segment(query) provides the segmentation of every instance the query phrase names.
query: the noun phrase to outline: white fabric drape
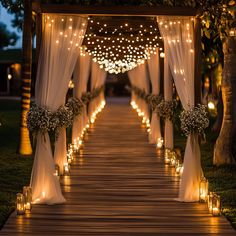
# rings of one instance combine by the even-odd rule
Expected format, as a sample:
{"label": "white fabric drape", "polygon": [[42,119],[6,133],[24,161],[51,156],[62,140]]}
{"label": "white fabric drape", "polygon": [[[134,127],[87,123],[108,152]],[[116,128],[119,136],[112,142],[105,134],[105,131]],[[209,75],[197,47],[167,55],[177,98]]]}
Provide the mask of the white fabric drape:
{"label": "white fabric drape", "polygon": [[[147,61],[149,72],[152,88],[152,92],[150,92],[154,95],[159,95],[160,91],[160,69],[159,48],[157,48],[155,52],[155,54],[150,54],[150,59],[148,60]],[[156,143],[159,137],[160,138],[161,138],[160,119],[156,112],[152,112],[151,121],[150,127],[151,131],[149,134],[149,142],[152,143]]]}
{"label": "white fabric drape", "polygon": [[[182,18],[166,16],[157,18],[161,35],[163,36],[165,45],[168,49],[168,61],[178,94],[184,109],[187,110],[194,106],[194,44],[193,40],[194,26],[191,17],[180,17]],[[199,183],[202,173],[200,158],[200,149],[197,134],[192,134],[188,136],[187,141],[184,158],[184,169],[180,184],[179,195],[179,200],[187,202],[198,201],[199,199]]]}
{"label": "white fabric drape", "polygon": [[[79,16],[66,16],[55,14],[43,14],[44,26],[42,34],[42,42],[39,59],[37,74],[35,101],[39,106],[47,108],[54,112],[62,105],[64,105],[69,82],[78,56],[78,50],[82,43],[83,37],[85,33],[87,24],[87,19]],[[64,197],[62,195],[59,182],[56,176],[54,176],[54,170],[55,168],[48,134],[43,134],[39,133],[37,137],[36,152],[32,171],[31,182],[33,193],[33,202],[38,203],[45,203],[50,204],[61,203],[65,201]],[[63,127],[60,132],[59,137],[55,144],[54,161],[60,166],[60,170],[63,171],[63,166],[66,161],[66,133]]]}
{"label": "white fabric drape", "polygon": [[[87,91],[87,84],[88,82],[91,65],[91,59],[90,54],[86,53],[84,54],[79,56],[73,74],[74,83],[73,96],[79,99],[80,99],[83,93]],[[74,119],[72,130],[72,142],[76,139],[81,136],[83,129],[85,128],[88,121],[87,114],[87,107],[85,106],[84,105],[81,115],[80,115]]]}
{"label": "white fabric drape", "polygon": [[[173,84],[172,77],[169,65],[168,54],[169,56],[168,49],[168,48],[165,44],[164,47],[165,54],[164,63],[164,97],[165,101],[172,101],[173,99]],[[174,148],[173,139],[173,123],[171,120],[167,119],[165,120],[164,133],[164,144],[165,148],[173,149]]]}
{"label": "white fabric drape", "polygon": [[[144,90],[146,94],[148,94],[150,90],[149,79],[147,71],[147,67],[146,63],[139,65],[133,69],[129,71],[128,70],[128,74],[131,84],[139,88],[140,89]],[[141,111],[143,112],[145,117],[149,119],[149,108],[147,103],[142,99],[135,96],[136,101],[136,103]],[[132,95],[133,96],[134,98],[134,95]]]}
{"label": "white fabric drape", "polygon": [[[92,60],[91,69],[91,78],[90,85],[91,91],[94,89],[101,87],[103,85],[104,85],[107,73],[107,72],[99,67],[99,64],[93,61]],[[101,99],[104,99],[104,93],[102,92],[99,96],[91,101],[89,105],[89,116],[90,120],[99,105],[101,101]]]}

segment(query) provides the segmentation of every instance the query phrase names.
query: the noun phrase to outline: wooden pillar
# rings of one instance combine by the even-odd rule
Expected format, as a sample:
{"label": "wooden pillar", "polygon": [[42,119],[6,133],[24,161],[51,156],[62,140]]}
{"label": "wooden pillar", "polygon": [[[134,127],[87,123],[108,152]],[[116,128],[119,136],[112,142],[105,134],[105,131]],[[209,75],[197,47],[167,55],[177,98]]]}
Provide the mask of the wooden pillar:
{"label": "wooden pillar", "polygon": [[[168,61],[168,51],[167,47],[165,47],[165,51],[164,66],[164,97],[165,101],[172,101],[173,99],[173,84],[172,77]],[[173,122],[167,119],[166,121],[165,119],[164,141],[165,140],[164,144],[165,148],[173,149]]]}
{"label": "wooden pillar", "polygon": [[30,108],[31,86],[31,78],[32,56],[32,8],[31,1],[29,0],[25,0],[24,3],[24,14],[23,37],[23,53],[22,63],[21,86],[21,90],[22,88],[21,97],[21,118],[20,135],[19,150],[18,150],[21,155],[30,155],[32,154],[32,150],[29,133],[26,122],[27,114]]}
{"label": "wooden pillar", "polygon": [[197,16],[194,21],[194,53],[195,57],[194,64],[195,62],[194,71],[194,81],[195,93],[195,97],[194,102],[195,100],[195,105],[201,103],[202,92],[201,85],[201,76],[202,64],[201,45],[201,21],[200,17]]}
{"label": "wooden pillar", "polygon": [[40,50],[41,45],[42,33],[42,15],[41,13],[37,13],[36,18],[36,62],[35,60],[36,64],[36,68],[38,67],[38,63]]}

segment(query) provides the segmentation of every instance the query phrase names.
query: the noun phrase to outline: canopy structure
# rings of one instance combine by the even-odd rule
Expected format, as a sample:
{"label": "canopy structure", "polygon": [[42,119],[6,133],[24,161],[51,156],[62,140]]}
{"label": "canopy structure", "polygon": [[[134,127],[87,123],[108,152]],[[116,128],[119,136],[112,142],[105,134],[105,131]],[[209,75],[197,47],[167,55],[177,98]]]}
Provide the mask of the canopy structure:
{"label": "canopy structure", "polygon": [[[55,111],[65,104],[66,92],[68,81],[73,73],[76,78],[81,77],[74,71],[81,70],[80,66],[90,63],[90,57],[84,57],[83,63],[76,65],[80,50],[80,56],[83,57],[85,52],[91,56],[93,61],[91,65],[91,89],[95,91],[104,84],[106,75],[105,71],[112,73],[122,73],[126,71],[134,71],[130,75],[132,85],[136,85],[149,94],[149,84],[145,60],[152,58],[158,63],[158,58],[149,56],[165,50],[166,55],[165,66],[164,86],[168,86],[169,92],[172,88],[171,73],[173,78],[184,109],[188,110],[201,102],[201,24],[198,10],[190,8],[156,7],[118,7],[82,6],[70,4],[53,4],[34,1],[32,10],[36,15],[38,71],[37,80],[36,102],[38,106],[43,106]],[[39,134],[35,160],[32,177],[33,195],[37,203],[60,203],[64,201],[59,188],[57,181],[53,180],[53,176],[47,177],[47,172],[52,172],[53,166],[52,155],[49,145],[49,138]],[[185,154],[186,166],[180,190],[180,201],[197,201],[198,181],[201,173],[199,143],[197,135],[189,135]],[[62,168],[65,161],[66,149],[66,131],[62,128],[55,146],[54,161]],[[94,115],[104,98],[100,96],[89,105],[90,121],[94,119]],[[150,114],[145,103],[136,98],[147,119]],[[166,128],[165,133],[172,133],[173,127],[170,123]],[[47,184],[41,183],[39,176],[42,171],[45,175],[43,179]],[[152,80],[159,79],[159,75],[150,74]],[[75,99],[81,99],[81,93],[74,93]],[[155,66],[149,64],[149,69],[155,70]],[[86,68],[86,77],[88,77],[90,68]],[[56,95],[53,91],[55,86],[59,92]],[[24,45],[23,50],[29,49],[29,45]],[[77,122],[77,126],[85,122],[81,120]],[[173,148],[172,144],[166,144],[168,148]],[[195,190],[194,196],[190,196],[194,188]],[[54,184],[48,184],[47,178]],[[160,93],[158,88],[154,93]],[[45,160],[40,159],[43,154]],[[32,5],[28,4],[29,11]],[[81,133],[84,129],[80,127]],[[30,22],[24,24],[32,24]],[[37,188],[37,192],[33,190]]]}

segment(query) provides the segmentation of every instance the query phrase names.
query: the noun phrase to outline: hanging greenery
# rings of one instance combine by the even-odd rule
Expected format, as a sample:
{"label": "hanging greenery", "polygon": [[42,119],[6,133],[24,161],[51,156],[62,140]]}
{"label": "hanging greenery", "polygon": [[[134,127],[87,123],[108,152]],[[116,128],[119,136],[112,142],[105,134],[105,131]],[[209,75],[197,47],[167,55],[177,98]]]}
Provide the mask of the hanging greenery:
{"label": "hanging greenery", "polygon": [[204,135],[204,131],[209,125],[209,120],[206,106],[204,105],[198,104],[197,106],[192,108],[188,110],[183,110],[180,115],[181,127],[182,132],[183,132],[186,137],[190,134],[195,132],[199,134]]}

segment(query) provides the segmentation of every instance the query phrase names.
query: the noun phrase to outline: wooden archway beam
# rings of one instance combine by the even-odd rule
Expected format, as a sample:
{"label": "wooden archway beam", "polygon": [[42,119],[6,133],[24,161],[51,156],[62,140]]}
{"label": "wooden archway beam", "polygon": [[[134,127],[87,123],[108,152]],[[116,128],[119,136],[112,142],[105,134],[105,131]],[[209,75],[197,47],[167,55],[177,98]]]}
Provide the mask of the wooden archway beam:
{"label": "wooden archway beam", "polygon": [[38,1],[33,1],[33,10],[38,13],[47,13],[70,14],[75,14],[95,16],[145,16],[154,17],[158,15],[186,16],[195,16],[199,14],[199,10],[194,8],[184,7],[180,7],[158,6],[150,6],[152,7],[146,6],[83,6],[76,4],[42,4]]}

